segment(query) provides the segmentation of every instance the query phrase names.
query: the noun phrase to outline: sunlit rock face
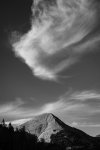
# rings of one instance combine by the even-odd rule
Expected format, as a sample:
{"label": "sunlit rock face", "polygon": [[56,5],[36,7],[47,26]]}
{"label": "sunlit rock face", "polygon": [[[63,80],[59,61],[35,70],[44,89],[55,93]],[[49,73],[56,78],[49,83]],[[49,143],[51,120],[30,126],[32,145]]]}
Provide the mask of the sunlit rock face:
{"label": "sunlit rock face", "polygon": [[[70,140],[70,143],[74,143],[78,142],[82,144],[85,143],[89,143],[91,138],[89,137],[91,136],[89,136],[83,132],[77,129],[71,127],[62,122],[61,120],[52,114],[50,113],[46,113],[48,114],[43,114],[39,116],[36,116],[34,119],[27,122],[21,125],[20,128],[24,126],[25,126],[26,131],[32,134],[35,134],[41,142],[41,139],[44,139],[46,143],[47,142],[51,142],[51,137],[52,135],[56,136],[57,140],[59,140],[59,142],[62,142],[63,140],[67,143],[69,143]],[[59,134],[57,137],[56,134],[59,133]]]}
{"label": "sunlit rock face", "polygon": [[50,142],[50,136],[53,134],[55,134],[63,129],[62,128],[58,123],[59,122],[56,122],[55,116],[54,116],[51,114],[45,114],[35,117],[35,119],[29,121],[22,125],[22,126],[20,127],[25,126],[26,131],[32,134],[38,135],[37,136],[39,140],[43,139],[47,142]]}

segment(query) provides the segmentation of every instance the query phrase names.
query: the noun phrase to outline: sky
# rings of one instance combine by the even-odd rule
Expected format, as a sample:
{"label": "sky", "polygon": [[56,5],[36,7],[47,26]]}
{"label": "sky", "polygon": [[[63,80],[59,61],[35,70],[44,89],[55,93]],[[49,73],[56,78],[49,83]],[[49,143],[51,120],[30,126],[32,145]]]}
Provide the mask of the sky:
{"label": "sky", "polygon": [[100,48],[100,17],[100,4],[99,0],[54,0],[11,0],[7,1],[3,0],[0,4],[0,19],[1,17],[0,26],[0,121],[4,118],[9,121],[34,118],[32,117],[45,113],[53,113],[68,125],[78,128],[93,136],[100,134]]}

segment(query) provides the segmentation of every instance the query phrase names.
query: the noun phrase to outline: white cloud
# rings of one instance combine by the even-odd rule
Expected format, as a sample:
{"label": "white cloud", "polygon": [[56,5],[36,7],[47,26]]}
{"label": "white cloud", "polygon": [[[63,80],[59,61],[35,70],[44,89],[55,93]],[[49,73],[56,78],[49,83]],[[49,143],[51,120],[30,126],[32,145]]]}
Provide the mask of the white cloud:
{"label": "white cloud", "polygon": [[71,99],[72,99],[76,100],[74,99],[84,101],[86,100],[90,100],[88,99],[92,100],[90,99],[96,99],[100,100],[100,93],[99,93],[95,91],[91,91],[93,90],[89,91],[76,92],[71,95]]}
{"label": "white cloud", "polygon": [[82,122],[84,123],[74,122],[72,122],[71,125],[73,127],[79,127],[77,128],[82,127],[100,127],[100,124],[93,124],[95,123],[92,124],[84,122],[86,123]]}
{"label": "white cloud", "polygon": [[[37,115],[43,114],[44,113],[48,113],[56,111],[64,107],[64,103],[61,101],[57,101],[52,103],[48,103],[43,105],[39,107],[37,106],[35,109],[33,104],[30,104],[30,101],[26,102],[25,102],[19,98],[14,101],[8,103],[2,104],[0,106],[0,116],[5,116],[9,118],[24,118],[33,117]],[[25,105],[26,103],[26,107]]]}
{"label": "white cloud", "polygon": [[[28,33],[27,33],[20,37],[18,41],[12,44],[13,48],[14,53],[15,52],[16,56],[21,58],[30,68],[35,76],[39,77],[39,78],[51,80],[56,80],[57,78],[57,74],[66,68],[67,68],[79,60],[79,56],[84,52],[88,51],[87,47],[90,46],[92,51],[93,49],[91,45],[93,45],[98,39],[99,41],[99,35],[97,40],[97,37],[91,38],[88,37],[86,40],[83,40],[92,30],[95,26],[97,22],[96,19],[96,15],[98,15],[96,11],[96,6],[92,5],[90,1],[85,0],[81,0],[80,3],[77,1],[67,0],[69,1],[63,0],[58,0],[57,3],[57,7],[54,6],[50,7],[51,12],[46,12],[45,13],[46,9],[43,10],[45,11],[36,18],[34,18],[35,14],[35,9],[36,8],[32,7],[33,16],[32,21],[32,26]],[[45,3],[43,6],[46,5]],[[40,22],[38,21],[41,20]]]}
{"label": "white cloud", "polygon": [[53,112],[60,111],[60,110],[65,108],[64,104],[65,104],[63,101],[59,100],[58,101],[50,103],[45,104],[43,107],[43,113],[45,113],[48,112],[46,113]]}
{"label": "white cloud", "polygon": [[19,98],[18,98],[13,102],[9,102],[5,104],[1,104],[0,107],[0,114],[5,114],[11,111],[16,109],[25,103]]}
{"label": "white cloud", "polygon": [[71,125],[73,127],[77,127],[78,126],[78,122],[72,122]]}
{"label": "white cloud", "polygon": [[45,113],[52,113],[60,117],[61,118],[66,118],[63,120],[67,123],[71,123],[72,121],[72,125],[76,125],[77,122],[81,127],[86,121],[90,126],[92,121],[92,124],[99,124],[100,122],[100,116],[99,118],[100,110],[100,96],[99,92],[92,90],[88,91],[84,90],[86,91],[66,92],[68,93],[64,95],[59,98],[58,99],[57,101],[43,104],[43,105],[35,107],[30,101],[26,102],[22,101],[20,98],[15,101],[8,103],[0,105],[0,116],[7,117],[10,119],[10,118],[21,119],[33,118],[34,116],[39,115]]}
{"label": "white cloud", "polygon": [[[82,105],[74,104],[76,105],[73,105],[70,103],[64,100],[59,99],[58,101],[53,102],[44,104],[38,107],[39,106],[35,107],[34,106],[32,103],[31,105],[29,100],[28,103],[23,101],[20,99],[16,99],[18,100],[8,103],[7,103],[0,105],[0,117],[1,115],[4,116],[11,118],[26,118],[31,117],[45,113],[51,113],[58,114],[56,113],[61,112],[73,110],[78,110],[76,109]],[[26,107],[25,104],[25,102],[26,103]]]}
{"label": "white cloud", "polygon": [[22,119],[10,121],[9,121],[5,123],[8,124],[10,123],[14,125],[20,125],[26,122],[31,120],[33,118],[30,118],[26,119]]}
{"label": "white cloud", "polygon": [[100,110],[100,93],[99,91],[91,90],[85,90],[83,91],[74,91],[76,92],[71,91],[70,93],[70,90],[68,94],[68,92],[64,95],[61,97],[62,102],[63,100],[67,105],[68,106],[69,104],[69,107],[64,110],[80,111],[80,113],[83,112],[81,113],[93,114],[98,112],[99,114]]}

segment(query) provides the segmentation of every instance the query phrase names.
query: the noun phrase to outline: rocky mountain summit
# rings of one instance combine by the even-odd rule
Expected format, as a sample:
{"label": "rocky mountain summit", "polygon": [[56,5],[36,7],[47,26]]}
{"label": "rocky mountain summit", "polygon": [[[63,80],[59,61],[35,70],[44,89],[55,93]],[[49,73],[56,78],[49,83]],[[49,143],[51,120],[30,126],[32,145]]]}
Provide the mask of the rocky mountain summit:
{"label": "rocky mountain summit", "polygon": [[32,134],[35,134],[38,138],[39,139],[43,139],[47,142],[50,142],[50,137],[52,134],[56,134],[56,133],[61,131],[62,129],[63,131],[63,126],[66,125],[62,122],[56,117],[52,114],[42,114],[44,115],[37,116],[33,119],[29,121],[28,121],[20,126],[21,127],[25,126],[26,131]]}

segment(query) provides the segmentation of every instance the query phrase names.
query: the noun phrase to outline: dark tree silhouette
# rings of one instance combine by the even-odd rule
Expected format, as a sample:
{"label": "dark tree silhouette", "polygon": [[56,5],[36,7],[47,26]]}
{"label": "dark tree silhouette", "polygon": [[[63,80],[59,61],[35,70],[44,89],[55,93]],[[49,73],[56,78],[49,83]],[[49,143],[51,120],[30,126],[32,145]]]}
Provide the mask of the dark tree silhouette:
{"label": "dark tree silhouette", "polygon": [[4,126],[6,126],[4,118],[3,117],[2,124]]}
{"label": "dark tree silhouette", "polygon": [[98,138],[97,138],[92,142],[96,144],[92,144],[91,147],[87,147],[75,146],[71,147],[70,145],[72,144],[64,134],[63,132],[60,132],[55,135],[52,135],[51,138],[51,143],[46,143],[44,139],[40,141],[38,141],[38,139],[36,135],[33,135],[26,131],[24,125],[21,129],[17,128],[16,131],[10,122],[8,126],[5,124],[5,120],[3,119],[1,124],[0,125],[0,150],[99,150],[100,148],[100,139]]}
{"label": "dark tree silhouette", "polygon": [[8,127],[11,132],[14,132],[14,129],[11,123],[9,123]]}

